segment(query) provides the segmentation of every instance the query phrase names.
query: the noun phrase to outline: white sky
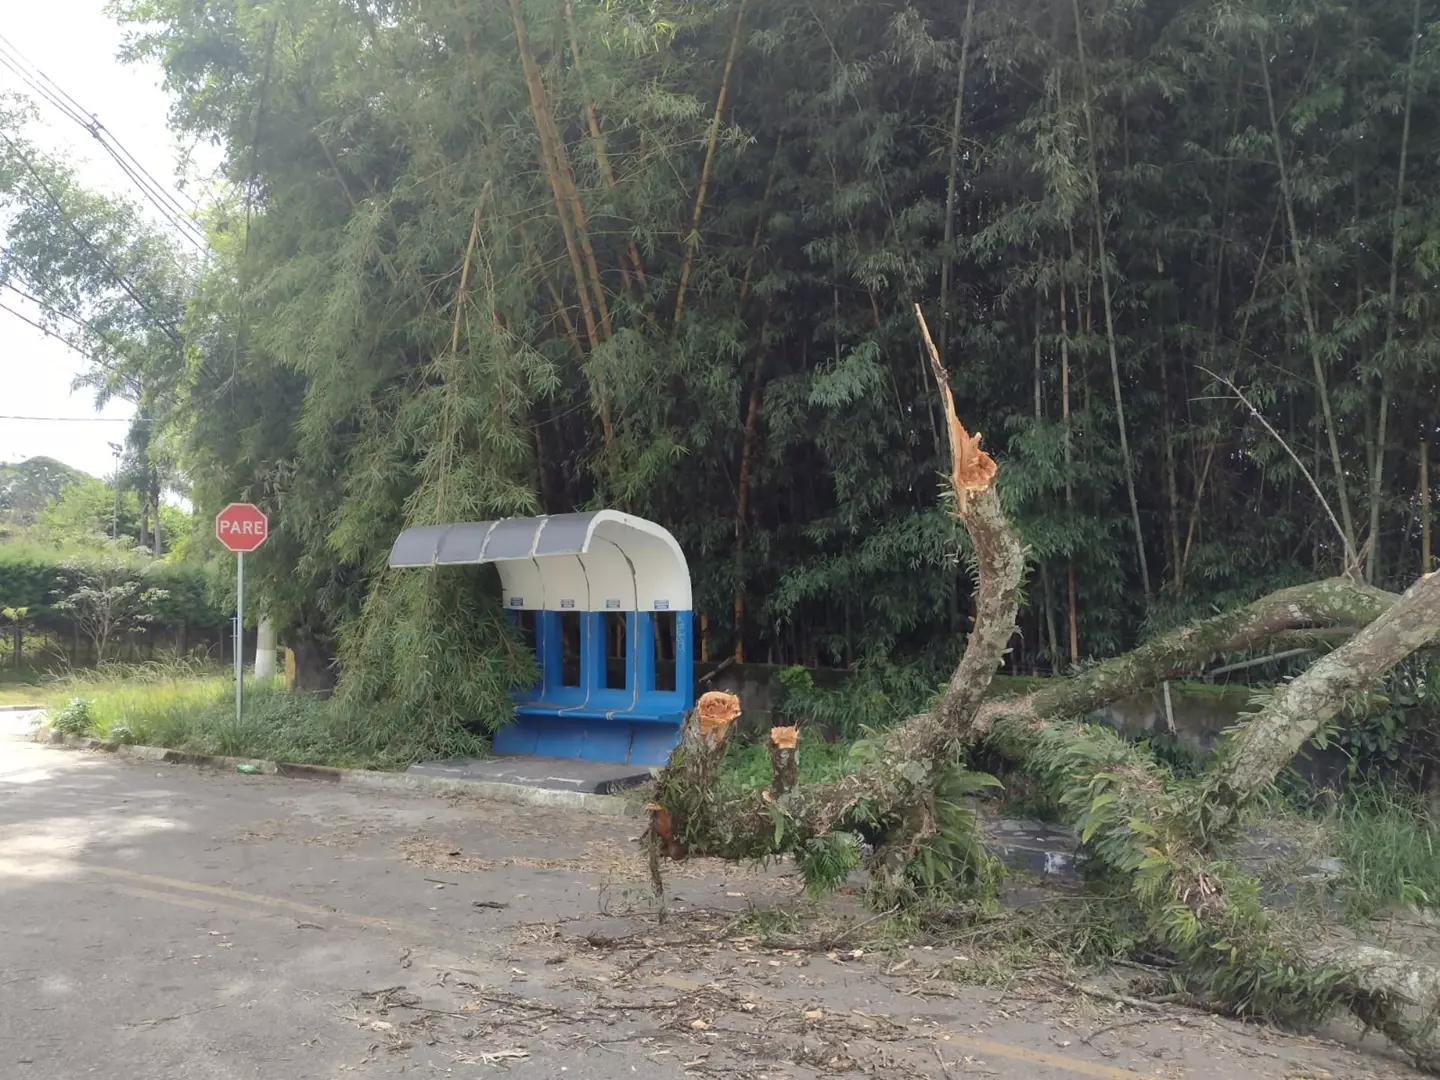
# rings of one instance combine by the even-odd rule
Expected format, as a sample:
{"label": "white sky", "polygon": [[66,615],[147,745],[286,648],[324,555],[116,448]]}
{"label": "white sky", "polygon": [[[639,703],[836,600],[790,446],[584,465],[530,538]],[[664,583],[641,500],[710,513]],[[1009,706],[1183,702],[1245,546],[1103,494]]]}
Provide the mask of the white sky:
{"label": "white sky", "polygon": [[[13,48],[98,119],[156,180],[167,186],[175,185],[180,149],[167,128],[168,99],[162,89],[159,67],[134,67],[118,61],[123,32],[104,13],[105,0],[0,0],[0,32]],[[114,465],[108,442],[123,442],[133,408],[117,401],[97,415],[90,390],[71,393],[71,383],[85,365],[84,358],[0,309],[0,461],[16,461],[44,454],[96,476],[108,476]],[[43,149],[63,154],[87,185],[140,200],[134,185],[86,131],[42,100],[40,121],[24,133]],[[218,149],[202,145],[194,153],[202,172],[213,171],[219,160]],[[0,66],[0,90],[29,93],[18,77]],[[38,314],[14,293],[4,289],[0,301],[32,318]],[[72,418],[68,420],[16,420],[15,416]],[[180,201],[189,206],[191,197],[181,194]]]}

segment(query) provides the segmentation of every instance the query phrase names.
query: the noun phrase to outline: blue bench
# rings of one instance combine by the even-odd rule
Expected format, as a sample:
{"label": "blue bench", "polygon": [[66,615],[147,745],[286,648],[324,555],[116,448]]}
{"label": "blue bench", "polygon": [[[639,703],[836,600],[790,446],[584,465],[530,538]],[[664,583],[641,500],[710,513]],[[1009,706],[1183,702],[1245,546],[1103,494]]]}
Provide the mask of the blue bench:
{"label": "blue bench", "polygon": [[578,684],[564,684],[562,612],[536,611],[535,651],[542,675],[537,687],[516,695],[516,720],[497,732],[492,744],[495,752],[652,766],[663,765],[678,742],[684,716],[693,703],[692,613],[676,611],[674,653],[677,685],[668,691],[656,688],[655,619],[653,612],[625,612],[625,686],[608,687],[605,612],[578,612],[580,639]]}

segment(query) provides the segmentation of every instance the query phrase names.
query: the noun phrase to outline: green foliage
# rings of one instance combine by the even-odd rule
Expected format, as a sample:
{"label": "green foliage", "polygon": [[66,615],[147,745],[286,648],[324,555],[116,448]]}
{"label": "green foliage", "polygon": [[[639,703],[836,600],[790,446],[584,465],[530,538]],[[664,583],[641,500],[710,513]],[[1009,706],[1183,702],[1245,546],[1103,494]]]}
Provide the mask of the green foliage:
{"label": "green foliage", "polygon": [[68,561],[63,567],[74,586],[73,590],[55,601],[54,608],[68,616],[79,631],[94,643],[96,657],[102,663],[106,658],[107,646],[117,637],[142,630],[154,620],[153,606],[167,598],[163,590],[145,586],[142,579],[143,567],[131,549],[118,543],[100,549],[87,559],[76,558]]}
{"label": "green foliage", "polygon": [[828,737],[851,741],[867,732],[882,730],[928,706],[937,695],[940,685],[919,666],[870,661],[858,663],[839,686],[819,689],[808,669],[796,666],[782,670],[777,677],[785,692],[776,709],[790,722],[824,731]]}
{"label": "green foliage", "polygon": [[[771,766],[767,749],[761,742],[742,745],[737,741],[727,745],[717,777],[717,786],[725,797],[732,797],[741,793],[759,791],[769,787],[771,780]],[[842,742],[830,743],[807,739],[802,731],[803,748],[798,759],[799,784],[803,786],[835,780],[853,770],[850,744]]]}
{"label": "green foliage", "polygon": [[37,456],[15,463],[0,463],[0,522],[9,530],[31,526],[49,502],[60,498],[67,487],[86,478],[78,471],[49,457]]}
{"label": "green foliage", "polygon": [[814,896],[827,895],[845,883],[861,863],[861,838],[853,832],[839,831],[805,840],[794,853],[796,866],[801,873],[807,892]]}
{"label": "green foliage", "polygon": [[[211,211],[204,265],[177,254],[133,208],[83,189],[69,170],[16,140],[0,156],[0,193],[10,237],[0,276],[85,321],[56,328],[101,357],[90,381],[141,406],[124,468],[142,515],[180,463],[202,517],[240,496],[272,512],[274,535],[253,561],[257,591],[284,629],[341,651],[344,689],[411,719],[503,716],[514,667],[490,609],[390,583],[384,552],[404,525],[608,505],[660,520],[681,538],[714,647],[786,663],[948,666],[971,624],[964,538],[936,495],[947,452],[910,310],[924,302],[965,416],[1002,460],[1002,495],[1036,559],[1011,663],[1018,673],[1117,652],[1150,631],[1338,567],[1343,546],[1318,510],[1302,460],[1355,537],[1372,537],[1371,578],[1397,586],[1419,571],[1419,455],[1440,384],[1433,295],[1437,268],[1440,128],[1434,14],[1398,4],[1255,4],[981,5],[966,49],[964,5],[781,1],[747,8],[712,152],[709,137],[738,5],[419,3],[372,9],[320,0],[238,6],[229,0],[121,0],[131,55],[163,66],[179,136],[220,145],[229,189]],[[867,725],[917,690],[875,676],[872,693],[821,703],[844,731]],[[1217,387],[1210,371],[1243,385],[1296,455],[1292,456]],[[475,650],[407,621],[473,619]],[[1138,551],[1124,488],[1137,487]]]}
{"label": "green foliage", "polygon": [[90,703],[83,697],[73,697],[64,706],[48,720],[52,727],[63,734],[77,736],[91,734],[96,724],[96,720],[91,711]]}
{"label": "green foliage", "polygon": [[979,897],[992,897],[1003,874],[1003,863],[986,851],[977,824],[974,800],[987,791],[1001,788],[1001,782],[993,776],[953,767],[939,778],[934,788],[930,810],[934,832],[925,838],[907,867],[907,874],[919,899],[927,901],[951,902]]}
{"label": "green foliage", "polygon": [[1440,710],[1440,661],[1425,653],[1395,667],[1367,692],[1353,696],[1342,713],[1314,738],[1314,744],[1322,750],[1333,746],[1344,752],[1348,760],[1348,778],[1353,782],[1387,773],[1419,786],[1440,767],[1440,735],[1435,730],[1434,718]]}
{"label": "green foliage", "polygon": [[183,660],[140,664],[107,663],[41,686],[39,693],[50,700],[69,698],[69,704],[49,710],[49,724],[68,733],[93,735],[109,741],[165,747],[199,753],[359,768],[395,769],[452,752],[457,746],[470,753],[483,751],[483,741],[475,736],[388,722],[386,717],[369,711],[350,712],[335,701],[287,691],[271,682],[246,684],[244,715],[238,724],[235,717],[233,674]]}
{"label": "green foliage", "polygon": [[131,632],[175,633],[184,628],[202,630],[220,625],[233,598],[225,595],[226,582],[217,580],[215,568],[205,562],[150,559],[129,545],[103,542],[91,546],[59,545],[24,539],[0,543],[0,603],[8,608],[25,609],[27,625],[48,629],[68,638],[74,628],[93,640],[98,632],[108,644]]}
{"label": "green foliage", "polygon": [[[1088,875],[1126,894],[1143,920],[1145,940],[1178,960],[1175,976],[1193,993],[1213,996],[1237,1011],[1296,1024],[1316,1023],[1346,1002],[1346,988],[1336,972],[1305,965],[1295,946],[1261,907],[1257,881],[1224,859],[1203,855],[1195,840],[1205,838],[1205,807],[1197,796],[1201,782],[1175,779],[1142,748],[1127,743],[1107,727],[1079,724],[1047,728],[1031,741],[1026,766],[1082,840]],[[1009,720],[1001,720],[995,736],[1006,740]]]}
{"label": "green foliage", "polygon": [[1371,782],[1342,795],[1321,820],[1336,842],[1334,854],[1343,867],[1338,884],[1349,918],[1360,923],[1386,911],[1412,906],[1433,910],[1440,906],[1440,833],[1432,805],[1409,790],[1381,782]]}

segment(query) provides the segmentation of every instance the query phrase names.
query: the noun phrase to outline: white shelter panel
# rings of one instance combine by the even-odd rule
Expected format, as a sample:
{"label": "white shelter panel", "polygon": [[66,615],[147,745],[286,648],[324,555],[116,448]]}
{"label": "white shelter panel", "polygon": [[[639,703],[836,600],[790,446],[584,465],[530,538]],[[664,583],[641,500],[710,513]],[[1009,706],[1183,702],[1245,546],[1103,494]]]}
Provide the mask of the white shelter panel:
{"label": "white shelter panel", "polygon": [[404,530],[393,543],[388,564],[393,567],[433,567],[439,545],[446,533],[451,529],[450,525],[416,527]]}
{"label": "white shelter panel", "polygon": [[646,611],[665,610],[692,610],[691,584],[685,557],[671,534],[657,523],[612,511],[602,511],[597,514],[591,533],[595,539],[609,540],[624,552],[634,568],[637,609]]}
{"label": "white shelter panel", "polygon": [[590,590],[584,568],[578,556],[548,556],[534,561],[543,582],[543,605],[545,610],[556,611],[585,611],[590,609]]}
{"label": "white shelter panel", "polygon": [[441,537],[436,550],[435,565],[471,565],[480,563],[487,538],[494,527],[492,522],[453,524]]}
{"label": "white shelter panel", "polygon": [[545,591],[544,575],[539,564],[533,559],[500,560],[494,564],[501,578],[504,606],[514,610],[543,610]]}
{"label": "white shelter panel", "polygon": [[589,550],[579,558],[585,569],[590,591],[590,611],[637,611],[637,597],[635,572],[630,561],[620,547],[605,538],[595,537],[590,541]]}

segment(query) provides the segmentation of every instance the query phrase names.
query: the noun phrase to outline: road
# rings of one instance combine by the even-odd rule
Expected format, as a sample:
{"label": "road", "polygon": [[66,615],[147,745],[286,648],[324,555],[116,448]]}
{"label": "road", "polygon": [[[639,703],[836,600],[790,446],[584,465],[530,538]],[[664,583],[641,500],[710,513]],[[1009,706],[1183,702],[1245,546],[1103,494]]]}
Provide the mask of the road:
{"label": "road", "polygon": [[767,907],[793,898],[795,883],[782,872],[698,864],[671,871],[671,920],[659,924],[632,836],[636,823],[467,800],[355,790],[334,784],[149,764],[31,742],[24,714],[0,715],[0,1078],[143,1080],[281,1080],[500,1075],[597,1080],[694,1076],[799,1080],[838,1076],[1099,1080],[1409,1076],[1374,1056],[1187,1014],[1116,1014],[1091,1002],[954,980],[968,960],[951,949],[768,949],[735,928],[752,904]]}

